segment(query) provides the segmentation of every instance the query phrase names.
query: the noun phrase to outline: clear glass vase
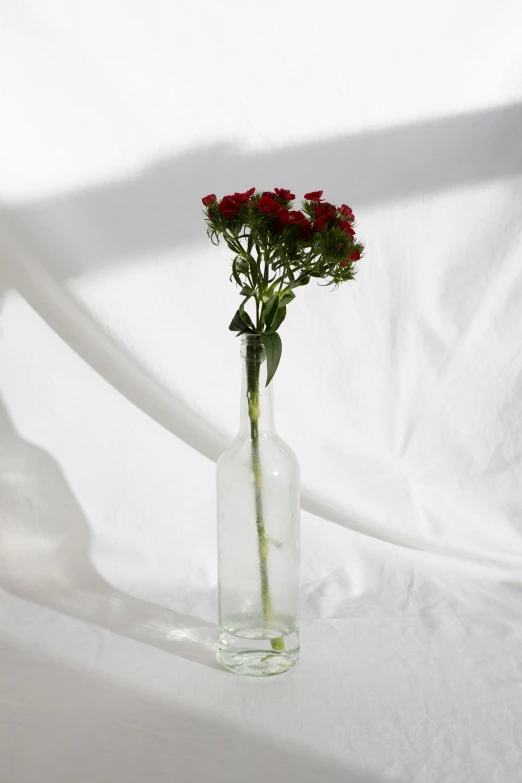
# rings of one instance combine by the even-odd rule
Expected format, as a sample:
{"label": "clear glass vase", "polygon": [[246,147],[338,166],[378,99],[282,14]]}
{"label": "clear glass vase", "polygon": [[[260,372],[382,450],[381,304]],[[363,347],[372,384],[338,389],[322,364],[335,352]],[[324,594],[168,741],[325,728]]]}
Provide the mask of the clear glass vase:
{"label": "clear glass vase", "polygon": [[258,335],[243,335],[241,339],[242,375],[241,418],[239,434],[229,448],[219,459],[217,469],[220,660],[228,668],[240,674],[263,676],[279,674],[294,666],[299,657],[299,466],[296,456],[275,431],[273,405],[273,382],[266,386],[266,359],[262,341]]}

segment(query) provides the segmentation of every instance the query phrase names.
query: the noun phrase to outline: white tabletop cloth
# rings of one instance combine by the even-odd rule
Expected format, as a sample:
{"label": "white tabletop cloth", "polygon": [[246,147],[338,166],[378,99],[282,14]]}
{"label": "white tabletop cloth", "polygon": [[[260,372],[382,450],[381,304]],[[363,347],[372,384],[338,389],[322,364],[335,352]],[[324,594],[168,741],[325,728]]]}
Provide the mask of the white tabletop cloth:
{"label": "white tabletop cloth", "polygon": [[[0,0],[0,780],[4,783],[284,783],[520,783],[522,751],[522,502],[522,266],[522,9],[516,0],[496,2],[230,2]],[[298,455],[302,473],[302,654],[294,672],[264,681],[234,676],[216,664],[215,459],[238,430],[240,345],[226,328],[238,304],[227,247],[213,248],[205,235],[200,198],[251,188],[290,187],[297,196],[323,187],[327,199],[352,206],[367,252],[356,280],[332,293],[313,284],[299,291],[281,331],[284,355],[275,382],[277,429]]]}

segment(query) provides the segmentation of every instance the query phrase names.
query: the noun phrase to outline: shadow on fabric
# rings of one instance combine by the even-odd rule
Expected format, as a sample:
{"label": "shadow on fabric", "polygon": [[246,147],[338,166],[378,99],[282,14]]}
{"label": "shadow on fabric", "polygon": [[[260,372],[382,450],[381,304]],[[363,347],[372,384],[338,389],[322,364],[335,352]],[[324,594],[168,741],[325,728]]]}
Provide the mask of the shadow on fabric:
{"label": "shadow on fabric", "polygon": [[[218,196],[253,186],[291,186],[298,195],[315,188],[325,188],[331,201],[348,200],[356,210],[362,206],[386,204],[488,182],[512,179],[522,174],[522,102],[503,106],[430,120],[415,122],[262,151],[243,151],[231,144],[217,144],[192,149],[173,157],[158,160],[125,179],[113,180],[10,207],[21,231],[30,230],[38,243],[53,244],[53,225],[58,234],[72,239],[74,257],[66,258],[55,253],[48,261],[48,270],[58,277],[69,277],[119,262],[126,263],[134,257],[174,250],[179,246],[207,242],[202,215],[201,196],[218,191]],[[77,239],[84,234],[89,238],[85,244]]]}
{"label": "shadow on fabric", "polygon": [[[285,780],[303,783],[385,783],[380,776],[351,769],[328,758],[321,758],[283,740],[275,742],[230,725],[225,703],[220,710],[224,720],[216,721],[169,700],[168,688],[157,699],[108,680],[81,673],[59,663],[2,642],[0,646],[0,691],[13,697],[16,708],[16,718],[10,717],[7,705],[0,709],[10,727],[8,753],[17,780],[40,780],[41,769],[45,769],[46,779],[69,780],[79,783],[109,780],[142,783],[151,779],[151,767],[154,781],[177,781],[185,783],[233,783],[238,780],[256,783]],[[20,671],[30,687],[17,687]],[[30,715],[30,731],[24,718]]]}
{"label": "shadow on fabric", "polygon": [[92,542],[89,524],[58,463],[47,452],[23,439],[17,433],[0,398],[0,582],[0,586],[13,595],[196,662],[221,669],[216,659],[215,625],[189,615],[164,608],[131,596],[109,584],[96,570],[90,556]]}
{"label": "shadow on fabric", "polygon": [[[0,224],[0,244],[3,250],[2,266],[7,281],[86,362],[141,410],[206,457],[215,461],[227,444],[225,436],[192,411],[180,395],[173,395],[108,334],[69,292],[60,280],[118,262],[128,262],[136,255],[168,251],[184,245],[207,241],[200,208],[200,196],[215,189],[233,190],[257,184],[289,184],[301,191],[315,186],[328,188],[329,199],[345,198],[347,183],[357,183],[357,205],[377,204],[522,176],[522,103],[495,108],[267,151],[246,154],[229,145],[208,146],[157,162],[123,181],[113,181],[23,204],[12,205]],[[371,520],[355,519],[303,487],[301,508],[329,521],[395,545],[422,550],[427,546],[420,538],[376,526]],[[70,255],[64,254],[53,234],[53,225],[63,232],[70,225],[81,234],[84,230],[91,240],[88,257],[80,243],[68,248]],[[469,559],[466,551],[440,552]]]}

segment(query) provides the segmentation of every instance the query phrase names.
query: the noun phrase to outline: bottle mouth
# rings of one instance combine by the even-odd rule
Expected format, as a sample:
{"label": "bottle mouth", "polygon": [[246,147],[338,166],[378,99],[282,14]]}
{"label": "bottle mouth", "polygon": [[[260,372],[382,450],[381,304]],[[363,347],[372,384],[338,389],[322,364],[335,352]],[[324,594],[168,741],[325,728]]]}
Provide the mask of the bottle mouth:
{"label": "bottle mouth", "polygon": [[263,343],[260,334],[248,334],[241,335],[241,346],[240,353],[241,357],[252,360],[263,361],[265,355]]}
{"label": "bottle mouth", "polygon": [[254,333],[256,334],[250,333],[246,333],[241,336],[241,344],[262,344],[261,334]]}

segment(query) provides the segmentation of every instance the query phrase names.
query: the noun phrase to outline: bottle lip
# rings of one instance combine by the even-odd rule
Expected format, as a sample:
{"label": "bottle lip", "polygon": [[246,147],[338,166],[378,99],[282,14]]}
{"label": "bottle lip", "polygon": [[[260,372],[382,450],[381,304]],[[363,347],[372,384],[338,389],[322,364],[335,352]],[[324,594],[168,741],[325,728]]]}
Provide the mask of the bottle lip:
{"label": "bottle lip", "polygon": [[249,343],[256,344],[254,343],[262,344],[261,335],[257,334],[246,333],[241,336],[241,343],[245,344]]}
{"label": "bottle lip", "polygon": [[257,360],[263,361],[265,357],[263,342],[260,335],[247,333],[248,334],[241,335],[240,354],[242,358],[252,357],[257,357]]}

